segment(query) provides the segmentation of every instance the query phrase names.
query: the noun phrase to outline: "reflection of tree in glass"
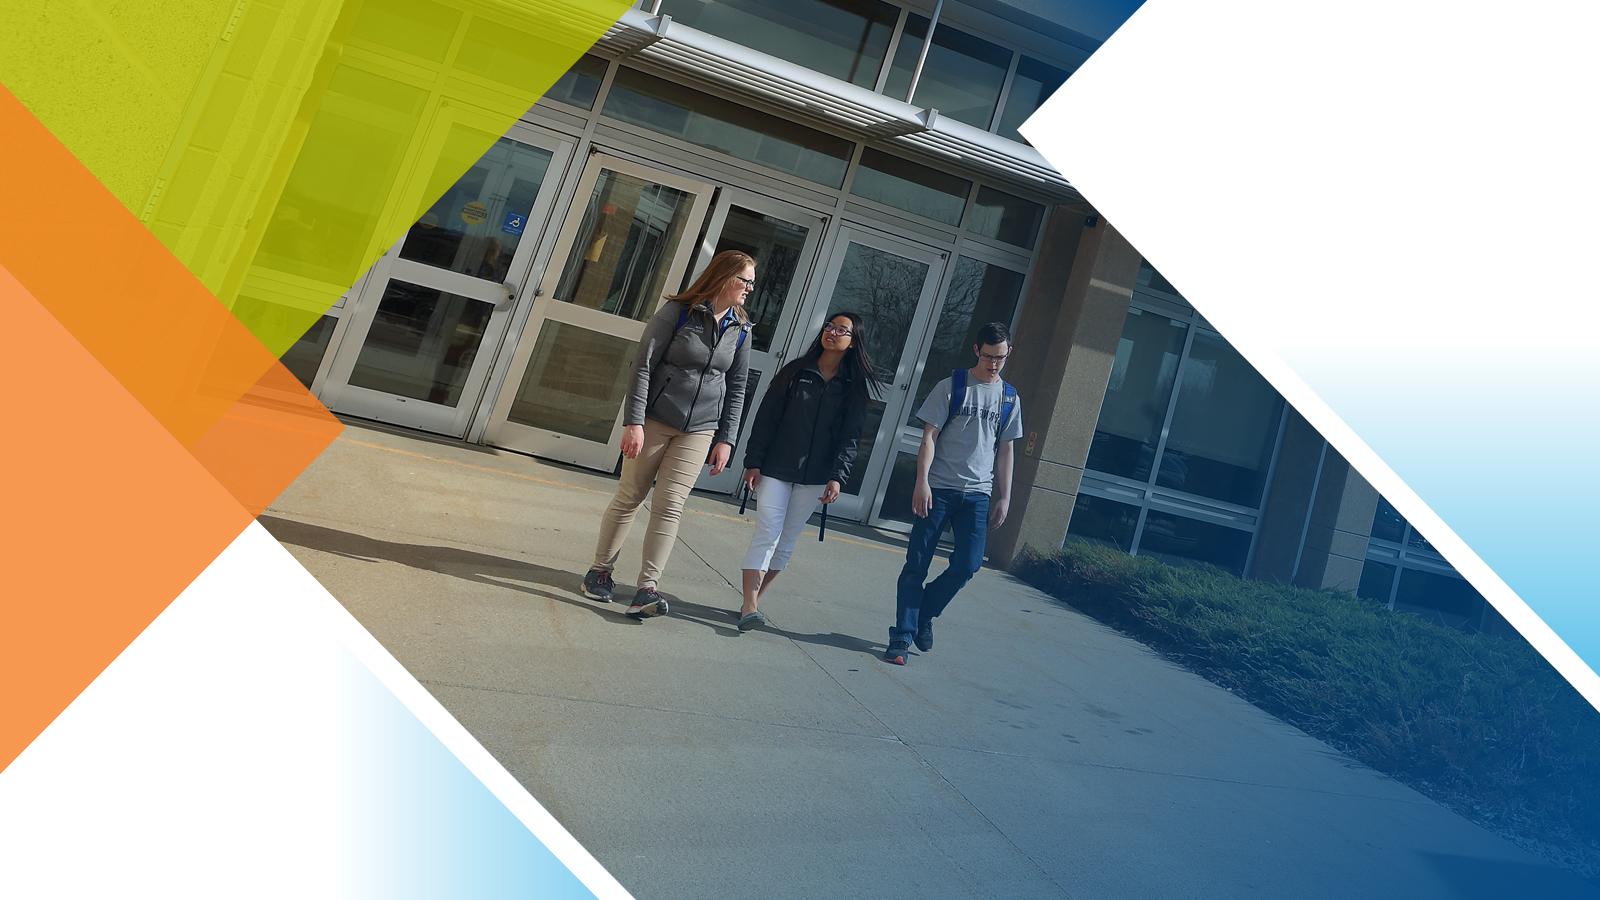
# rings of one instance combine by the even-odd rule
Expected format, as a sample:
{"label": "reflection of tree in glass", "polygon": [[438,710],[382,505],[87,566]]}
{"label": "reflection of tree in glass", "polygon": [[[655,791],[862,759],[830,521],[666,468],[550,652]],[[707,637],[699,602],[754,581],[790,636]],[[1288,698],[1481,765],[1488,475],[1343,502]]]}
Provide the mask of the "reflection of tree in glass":
{"label": "reflection of tree in glass", "polygon": [[[755,324],[753,330],[754,349],[765,352],[769,348],[798,264],[799,253],[798,248],[773,243],[765,248],[755,248],[748,251],[758,262],[758,286],[748,300],[746,309]],[[765,249],[765,259],[760,253]]]}
{"label": "reflection of tree in glass", "polygon": [[1022,273],[962,257],[956,261],[912,408],[907,411],[907,422],[913,421],[916,411],[938,381],[955,369],[970,366],[973,360],[970,348],[975,343],[977,330],[991,321],[1011,322],[1020,296]]}
{"label": "reflection of tree in glass", "polygon": [[869,352],[878,370],[891,378],[898,365],[928,270],[925,264],[857,244],[851,244],[832,296],[831,310],[856,310],[868,320]]}

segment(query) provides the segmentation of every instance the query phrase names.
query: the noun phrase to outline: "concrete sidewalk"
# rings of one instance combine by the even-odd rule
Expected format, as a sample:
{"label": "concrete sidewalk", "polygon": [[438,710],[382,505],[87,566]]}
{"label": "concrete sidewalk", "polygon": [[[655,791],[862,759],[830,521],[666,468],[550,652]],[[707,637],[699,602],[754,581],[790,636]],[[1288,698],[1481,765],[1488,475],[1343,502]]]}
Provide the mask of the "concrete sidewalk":
{"label": "concrete sidewalk", "polygon": [[[809,529],[766,606],[772,627],[740,635],[729,614],[752,521],[723,500],[694,496],[662,587],[674,599],[672,616],[638,623],[577,593],[614,480],[493,451],[352,426],[262,518],[262,522],[637,898],[852,897],[906,898],[1571,897],[1600,895],[1595,886],[1567,875],[1002,573],[983,570],[940,620],[936,649],[900,669],[881,662],[902,550],[891,541]],[[643,529],[636,527],[617,574],[631,584]]]}

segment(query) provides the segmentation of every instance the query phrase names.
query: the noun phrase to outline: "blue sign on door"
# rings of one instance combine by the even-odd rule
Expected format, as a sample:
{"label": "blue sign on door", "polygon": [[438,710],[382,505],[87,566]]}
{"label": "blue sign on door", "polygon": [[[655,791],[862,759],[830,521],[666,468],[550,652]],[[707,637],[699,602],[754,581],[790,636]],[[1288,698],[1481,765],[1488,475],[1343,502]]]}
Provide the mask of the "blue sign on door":
{"label": "blue sign on door", "polygon": [[505,215],[501,230],[506,233],[514,235],[522,235],[525,225],[525,215],[520,213],[510,212]]}

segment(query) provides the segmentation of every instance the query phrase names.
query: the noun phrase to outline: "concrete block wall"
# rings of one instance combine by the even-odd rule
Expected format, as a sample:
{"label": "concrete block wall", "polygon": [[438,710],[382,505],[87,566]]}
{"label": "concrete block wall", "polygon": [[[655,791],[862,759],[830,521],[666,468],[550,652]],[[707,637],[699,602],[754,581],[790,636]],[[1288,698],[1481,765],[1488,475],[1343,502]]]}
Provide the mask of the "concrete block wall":
{"label": "concrete block wall", "polygon": [[1063,543],[1141,260],[1134,248],[1109,223],[1087,219],[1082,212],[1059,207],[1052,215],[1031,277],[1029,293],[1015,332],[1016,351],[1006,375],[1022,396],[1025,436],[1017,443],[1011,509],[1007,523],[990,537],[989,564],[1007,568],[1025,545],[1048,551]]}

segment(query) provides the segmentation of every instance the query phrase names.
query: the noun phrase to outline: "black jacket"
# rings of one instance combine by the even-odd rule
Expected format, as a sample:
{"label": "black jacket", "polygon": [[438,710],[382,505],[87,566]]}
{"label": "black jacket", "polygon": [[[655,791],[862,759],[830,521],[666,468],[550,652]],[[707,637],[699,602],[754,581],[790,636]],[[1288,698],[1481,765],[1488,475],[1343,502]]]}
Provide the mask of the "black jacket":
{"label": "black jacket", "polygon": [[859,400],[843,367],[830,382],[823,378],[812,359],[789,364],[797,369],[785,385],[776,385],[767,393],[757,413],[746,445],[744,467],[760,469],[762,476],[797,484],[824,484],[832,479],[846,485],[854,462],[865,417],[865,403]]}
{"label": "black jacket", "polygon": [[[714,442],[734,443],[743,411],[749,348],[740,333],[749,329],[749,324],[734,324],[719,335],[715,317],[708,304],[695,305],[684,318],[682,304],[668,300],[647,323],[638,346],[631,385],[624,410],[623,425],[642,425],[647,416],[686,432],[714,431]],[[681,316],[685,324],[677,326]]]}

